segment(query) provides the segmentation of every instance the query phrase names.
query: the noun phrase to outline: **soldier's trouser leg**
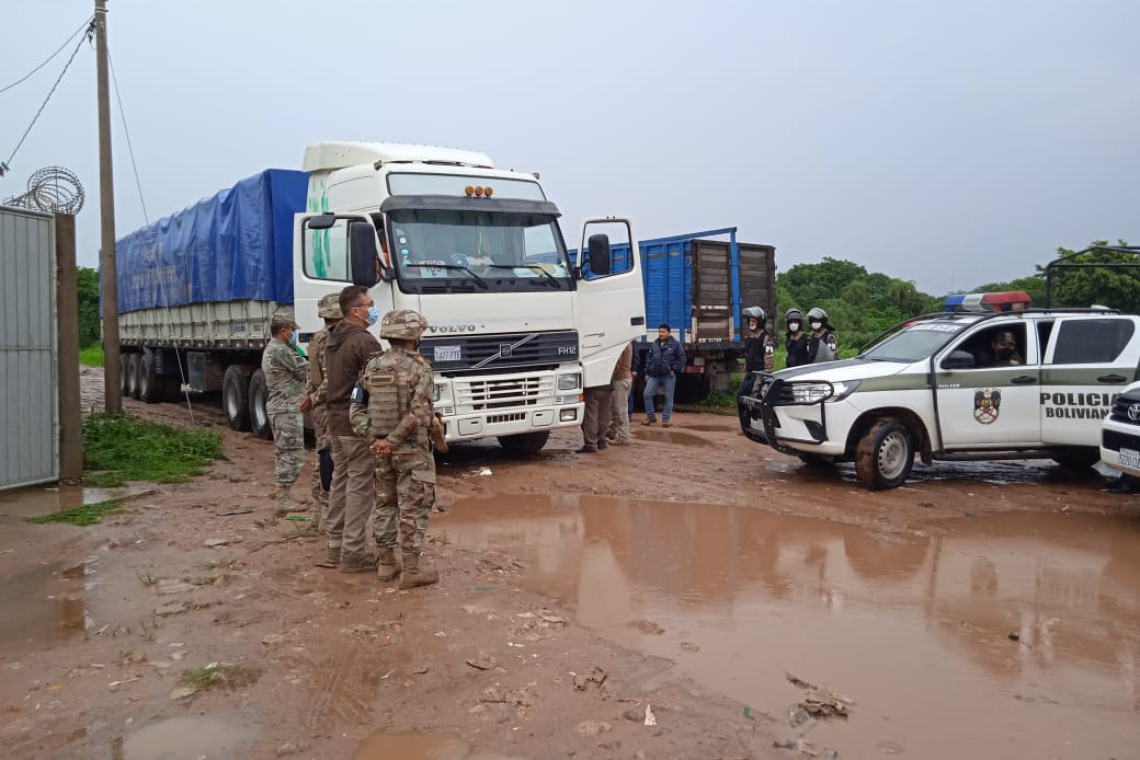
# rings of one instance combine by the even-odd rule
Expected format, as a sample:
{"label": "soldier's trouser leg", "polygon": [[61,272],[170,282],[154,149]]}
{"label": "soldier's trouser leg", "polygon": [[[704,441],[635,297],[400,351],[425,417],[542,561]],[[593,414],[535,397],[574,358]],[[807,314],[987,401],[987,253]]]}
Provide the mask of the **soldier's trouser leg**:
{"label": "soldier's trouser leg", "polygon": [[275,451],[275,478],[278,486],[291,486],[297,481],[303,465],[304,453],[303,426],[303,414],[298,413],[275,413],[270,415],[270,422],[273,430]]}
{"label": "soldier's trouser leg", "polygon": [[392,462],[393,457],[377,457],[375,480],[375,507],[373,513],[374,540],[381,549],[395,547],[397,542],[399,509],[397,491],[397,474]]}
{"label": "soldier's trouser leg", "polygon": [[322,463],[327,459],[329,443],[328,433],[327,409],[324,405],[314,406],[311,414],[316,434],[316,455],[313,468],[311,482],[311,492],[313,500],[313,524],[319,531],[323,528],[327,519],[329,496],[328,485],[322,472]]}
{"label": "soldier's trouser leg", "polygon": [[330,442],[331,454],[334,466],[333,477],[329,494],[329,503],[326,532],[328,539],[327,547],[339,549],[342,543],[345,519],[345,509],[348,481],[348,473],[346,455],[341,443],[341,439],[336,436],[330,436]]}
{"label": "soldier's trouser leg", "polygon": [[435,487],[436,475],[434,457],[430,451],[417,451],[413,453],[392,455],[396,471],[396,488],[399,505],[399,540],[402,553],[406,556],[410,554],[418,555],[423,552],[431,508],[435,502]]}
{"label": "soldier's trouser leg", "polygon": [[[341,436],[338,441],[344,453],[346,488],[343,517],[343,530],[341,543],[342,561],[345,555],[356,555],[367,551],[367,532],[375,501],[374,475],[376,459],[367,442],[357,436]],[[339,462],[334,475],[334,481],[341,476]]]}
{"label": "soldier's trouser leg", "polygon": [[629,397],[632,384],[631,379],[613,381],[614,388],[611,407],[611,418],[607,434],[619,440],[628,441],[630,437],[629,418]]}

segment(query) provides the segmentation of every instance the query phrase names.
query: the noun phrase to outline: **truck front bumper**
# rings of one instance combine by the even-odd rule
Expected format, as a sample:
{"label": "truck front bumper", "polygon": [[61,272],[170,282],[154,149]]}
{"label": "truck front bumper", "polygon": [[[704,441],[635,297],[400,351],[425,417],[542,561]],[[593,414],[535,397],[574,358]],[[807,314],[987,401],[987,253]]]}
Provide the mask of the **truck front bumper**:
{"label": "truck front bumper", "polygon": [[822,401],[811,403],[793,403],[781,398],[787,395],[786,382],[764,372],[759,390],[755,395],[741,397],[739,404],[742,431],[750,440],[766,444],[783,453],[794,455],[809,453],[835,457],[845,456],[846,450],[845,436],[835,441],[829,434],[829,420],[832,429],[842,431],[848,430],[859,412],[844,401],[833,403]]}

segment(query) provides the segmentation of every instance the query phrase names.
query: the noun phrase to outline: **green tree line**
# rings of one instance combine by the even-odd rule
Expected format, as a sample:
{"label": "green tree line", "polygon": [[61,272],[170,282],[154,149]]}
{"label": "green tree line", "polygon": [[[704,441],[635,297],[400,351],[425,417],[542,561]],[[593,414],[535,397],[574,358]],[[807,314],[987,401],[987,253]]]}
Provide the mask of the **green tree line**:
{"label": "green tree line", "polygon": [[101,341],[100,299],[99,286],[99,276],[97,270],[80,266],[77,271],[78,307],[79,336],[80,348],[88,348],[99,345]]}

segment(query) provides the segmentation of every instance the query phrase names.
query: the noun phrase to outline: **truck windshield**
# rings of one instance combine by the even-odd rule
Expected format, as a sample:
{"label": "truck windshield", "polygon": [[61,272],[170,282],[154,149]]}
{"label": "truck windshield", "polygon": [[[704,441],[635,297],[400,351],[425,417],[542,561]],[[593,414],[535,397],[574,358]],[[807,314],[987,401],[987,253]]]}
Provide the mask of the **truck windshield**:
{"label": "truck windshield", "polygon": [[905,363],[912,363],[929,357],[940,349],[968,325],[964,322],[938,321],[920,322],[906,327],[884,339],[862,355],[864,359]]}
{"label": "truck windshield", "polygon": [[389,215],[389,236],[392,260],[397,269],[401,288],[407,292],[431,293],[473,289],[477,292],[534,291],[541,289],[570,289],[571,272],[560,232],[553,217],[545,215],[517,214],[499,212],[426,210],[397,210]]}

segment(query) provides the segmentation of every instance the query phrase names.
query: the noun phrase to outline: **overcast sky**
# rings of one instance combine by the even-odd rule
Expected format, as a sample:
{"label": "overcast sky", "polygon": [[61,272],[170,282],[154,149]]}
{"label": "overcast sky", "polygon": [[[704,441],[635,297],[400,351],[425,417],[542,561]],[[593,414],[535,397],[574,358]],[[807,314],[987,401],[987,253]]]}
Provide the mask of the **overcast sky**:
{"label": "overcast sky", "polygon": [[[499,167],[541,172],[548,194],[563,209],[564,235],[576,247],[579,221],[586,215],[631,215],[642,239],[736,225],[742,241],[775,244],[780,269],[834,255],[908,280],[933,293],[1029,274],[1059,246],[1080,247],[1097,238],[1140,240],[1140,4],[1132,0],[960,0],[954,3],[907,0],[569,2],[294,0],[110,0],[110,42],[147,205],[152,221],[267,167],[299,168],[305,144],[328,139],[407,141],[477,149],[491,154]],[[97,263],[99,211],[94,51],[85,44],[0,186],[0,199],[20,193],[33,170],[60,163],[80,174],[89,198],[78,220],[81,264]],[[21,76],[62,43],[92,9],[90,0],[10,1],[0,3],[0,88]],[[6,160],[66,60],[67,51],[26,83],[0,96],[0,160]],[[145,223],[116,110],[115,177],[119,237]]]}

